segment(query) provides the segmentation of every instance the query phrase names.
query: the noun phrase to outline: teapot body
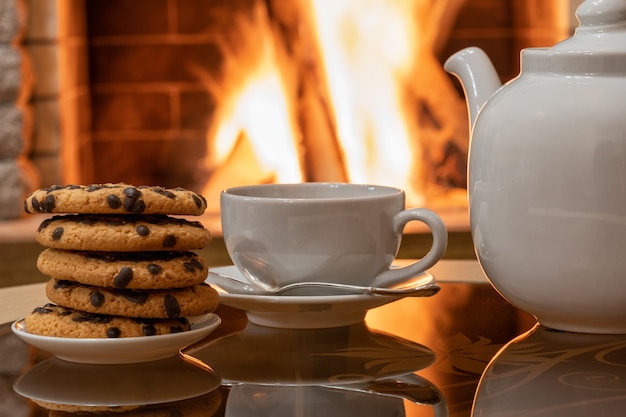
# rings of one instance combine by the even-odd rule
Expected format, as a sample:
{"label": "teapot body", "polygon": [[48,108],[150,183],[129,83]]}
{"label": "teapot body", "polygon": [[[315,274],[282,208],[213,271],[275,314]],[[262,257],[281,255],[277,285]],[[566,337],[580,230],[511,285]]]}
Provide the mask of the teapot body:
{"label": "teapot body", "polygon": [[591,61],[588,53],[558,53],[534,48],[523,51],[521,75],[498,90],[483,106],[474,124],[469,153],[468,189],[471,231],[478,260],[494,287],[514,305],[534,315],[545,326],[569,331],[599,333],[626,333],[626,55],[600,54]]}

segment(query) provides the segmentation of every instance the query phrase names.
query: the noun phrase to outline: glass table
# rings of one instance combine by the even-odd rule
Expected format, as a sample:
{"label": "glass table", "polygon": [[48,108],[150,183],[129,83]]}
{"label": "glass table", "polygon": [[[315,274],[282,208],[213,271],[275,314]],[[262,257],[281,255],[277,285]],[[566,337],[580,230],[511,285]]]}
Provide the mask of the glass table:
{"label": "glass table", "polygon": [[[157,361],[119,365],[95,365],[70,363],[28,346],[12,334],[6,322],[0,330],[0,416],[74,416],[50,409],[82,408],[124,416],[321,416],[549,416],[620,415],[626,408],[626,335],[586,335],[554,331],[541,326],[530,316],[510,305],[488,284],[476,262],[444,260],[431,270],[441,286],[441,292],[429,298],[403,298],[368,311],[364,321],[340,327],[296,329],[261,326],[248,321],[245,311],[222,305],[216,312],[222,319],[221,325],[205,339],[182,350],[179,355]],[[41,284],[0,290],[0,318],[7,322],[41,301]]]}

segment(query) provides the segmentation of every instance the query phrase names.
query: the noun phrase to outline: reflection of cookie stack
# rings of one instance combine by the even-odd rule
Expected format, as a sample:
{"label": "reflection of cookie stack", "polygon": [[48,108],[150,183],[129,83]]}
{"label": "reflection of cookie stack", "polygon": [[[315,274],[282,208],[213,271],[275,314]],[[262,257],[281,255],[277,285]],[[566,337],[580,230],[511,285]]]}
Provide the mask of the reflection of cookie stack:
{"label": "reflection of cookie stack", "polygon": [[62,213],[42,222],[36,236],[38,242],[47,247],[40,255],[37,264],[40,271],[51,278],[46,287],[47,297],[58,306],[50,305],[35,309],[25,320],[26,330],[31,333],[55,336],[78,337],[122,337],[161,334],[183,331],[190,328],[187,317],[213,312],[219,302],[216,291],[204,283],[208,266],[193,250],[208,246],[211,234],[199,222],[191,221],[172,215],[201,215],[207,206],[202,196],[188,190],[157,187],[135,187],[124,184],[102,184],[100,185],[55,187],[37,190],[29,195],[25,202],[25,211],[32,213]]}
{"label": "reflection of cookie stack", "polygon": [[44,407],[50,409],[48,417],[71,417],[78,416],[87,417],[91,416],[96,417],[116,416],[121,417],[196,417],[209,417],[215,414],[222,402],[221,394],[217,390],[198,397],[180,401],[146,407],[140,406],[114,406],[70,405],[54,404],[38,402]]}

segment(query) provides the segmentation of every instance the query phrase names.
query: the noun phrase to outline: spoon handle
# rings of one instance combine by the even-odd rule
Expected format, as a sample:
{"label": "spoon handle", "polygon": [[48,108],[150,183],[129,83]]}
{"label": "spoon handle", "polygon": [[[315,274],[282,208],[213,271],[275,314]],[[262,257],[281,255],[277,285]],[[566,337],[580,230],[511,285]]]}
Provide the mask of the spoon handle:
{"label": "spoon handle", "polygon": [[438,293],[441,289],[439,285],[435,284],[430,284],[414,288],[403,288],[399,289],[387,288],[378,288],[374,287],[370,288],[372,294],[383,295],[396,295],[406,297],[429,297],[434,295]]}
{"label": "spoon handle", "polygon": [[305,288],[322,288],[354,294],[371,294],[393,296],[416,297],[426,297],[434,295],[441,290],[439,286],[435,284],[434,277],[422,284],[413,286],[405,285],[394,288],[366,287],[344,284],[321,282],[300,282],[287,285],[270,291],[259,288],[252,284],[240,281],[232,277],[211,271],[209,271],[209,282],[217,286],[230,293],[238,294],[259,295],[279,295],[287,292]]}

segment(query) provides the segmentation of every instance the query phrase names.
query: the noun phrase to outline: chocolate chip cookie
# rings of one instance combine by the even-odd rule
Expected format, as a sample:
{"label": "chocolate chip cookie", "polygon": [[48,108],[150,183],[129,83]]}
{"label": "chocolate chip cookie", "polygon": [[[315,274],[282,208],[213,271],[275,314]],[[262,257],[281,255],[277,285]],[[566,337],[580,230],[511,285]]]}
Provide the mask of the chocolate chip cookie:
{"label": "chocolate chip cookie", "polygon": [[25,317],[24,324],[27,332],[38,335],[60,337],[85,338],[113,338],[149,336],[183,332],[190,329],[190,323],[186,318],[168,319],[133,318],[84,312],[49,303],[42,307],[35,308],[32,313]]}
{"label": "chocolate chip cookie", "polygon": [[111,215],[70,214],[54,216],[41,222],[36,234],[36,241],[47,247],[70,250],[91,251],[182,251],[199,249],[207,246],[211,239],[211,233],[199,222],[166,215]]}
{"label": "chocolate chip cookie", "polygon": [[37,261],[37,267],[43,274],[56,279],[76,281],[84,284],[105,287],[136,289],[159,289],[178,288],[202,284],[206,278],[208,271],[208,267],[205,261],[195,253],[189,251],[115,252],[73,251],[48,248],[41,252]]}
{"label": "chocolate chip cookie", "polygon": [[218,389],[207,394],[190,399],[164,404],[145,407],[139,406],[117,406],[113,407],[68,405],[45,403],[41,401],[37,401],[41,406],[50,410],[48,416],[51,417],[73,417],[77,416],[88,417],[108,417],[112,416],[121,417],[209,417],[215,414],[222,402],[221,392]]}
{"label": "chocolate chip cookie", "polygon": [[120,289],[90,286],[67,280],[58,280],[53,278],[49,280],[46,286],[46,294],[49,300],[60,306],[93,313],[130,317],[153,318],[175,318],[200,315],[211,312],[217,308],[219,298],[216,290],[205,284],[182,288],[162,290],[140,290]]}
{"label": "chocolate chip cookie", "polygon": [[166,188],[158,186],[134,186],[123,183],[107,183],[104,184],[52,186],[48,188],[42,188],[31,193],[24,202],[24,210],[29,213],[71,213],[96,214],[111,213],[193,215],[201,215],[207,207],[206,199],[202,195],[183,188]]}

